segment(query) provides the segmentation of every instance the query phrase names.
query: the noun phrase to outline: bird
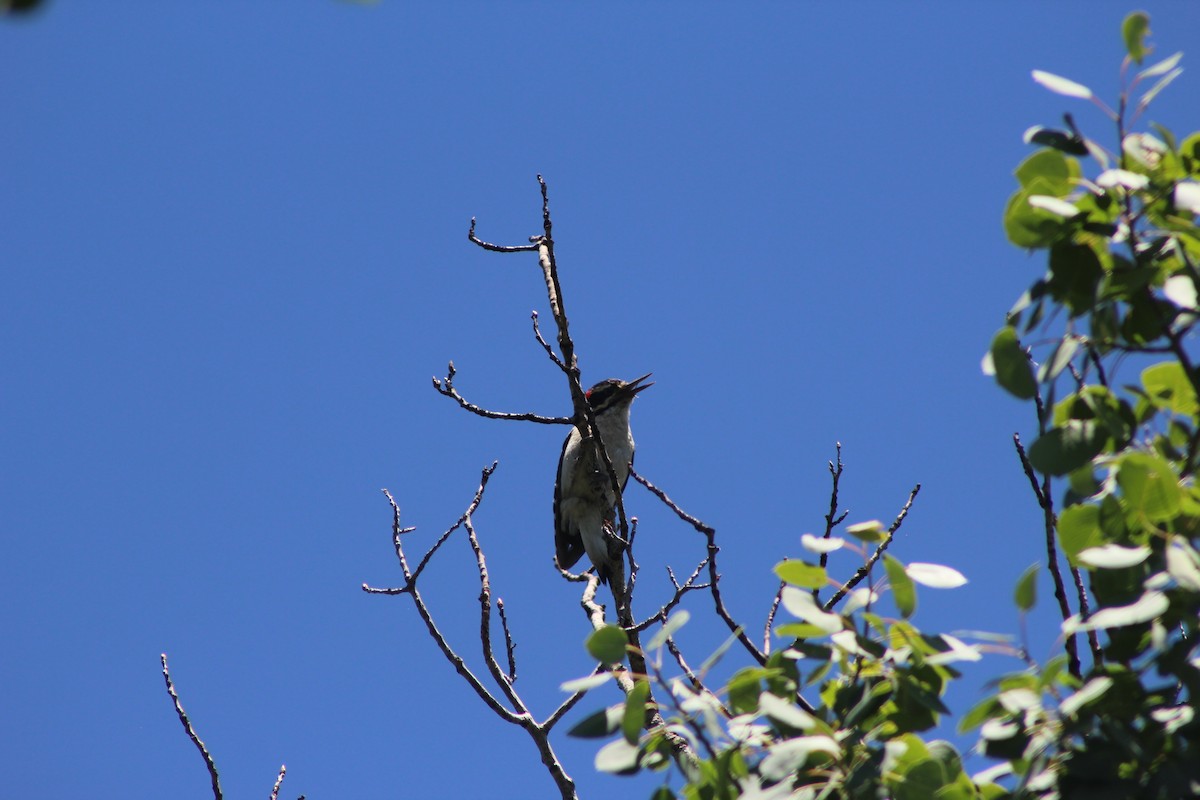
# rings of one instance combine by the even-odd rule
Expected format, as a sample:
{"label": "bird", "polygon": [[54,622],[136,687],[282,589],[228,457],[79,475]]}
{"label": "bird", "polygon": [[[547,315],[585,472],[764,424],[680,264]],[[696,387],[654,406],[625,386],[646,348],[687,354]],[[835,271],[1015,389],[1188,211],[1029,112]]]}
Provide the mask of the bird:
{"label": "bird", "polygon": [[[595,447],[585,441],[578,425],[573,428],[564,441],[558,465],[554,496],[556,562],[561,569],[569,570],[586,552],[602,584],[614,580],[623,584],[624,572],[622,556],[625,544],[614,530],[616,497],[606,468]],[[630,381],[610,378],[593,385],[585,394],[622,491],[627,483],[635,447],[630,425],[630,409],[635,396],[653,384],[644,382],[652,372]]]}

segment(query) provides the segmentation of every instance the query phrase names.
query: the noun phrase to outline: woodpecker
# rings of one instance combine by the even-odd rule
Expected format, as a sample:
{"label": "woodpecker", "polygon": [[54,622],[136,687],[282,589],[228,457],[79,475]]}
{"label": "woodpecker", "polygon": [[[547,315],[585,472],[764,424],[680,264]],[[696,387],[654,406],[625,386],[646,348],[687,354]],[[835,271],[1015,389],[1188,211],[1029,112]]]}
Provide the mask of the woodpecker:
{"label": "woodpecker", "polygon": [[[607,470],[595,447],[583,440],[579,427],[574,427],[564,441],[558,467],[554,498],[556,560],[561,569],[570,569],[586,551],[602,583],[615,579],[623,582],[623,543],[614,529],[616,499]],[[609,379],[599,382],[585,393],[601,437],[623,492],[629,476],[629,468],[634,456],[634,445],[629,420],[631,404],[637,394],[654,383],[643,383],[651,374],[647,374],[631,381]]]}

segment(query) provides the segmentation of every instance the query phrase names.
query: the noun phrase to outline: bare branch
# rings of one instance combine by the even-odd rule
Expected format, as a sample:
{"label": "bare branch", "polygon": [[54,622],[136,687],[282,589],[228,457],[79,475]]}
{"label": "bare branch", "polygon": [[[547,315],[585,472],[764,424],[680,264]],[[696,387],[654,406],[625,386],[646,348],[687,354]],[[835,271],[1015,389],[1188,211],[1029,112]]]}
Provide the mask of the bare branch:
{"label": "bare branch", "polygon": [[452,383],[456,371],[453,362],[449,362],[447,374],[444,379],[432,378],[432,385],[438,393],[455,400],[462,408],[476,415],[491,419],[500,419],[514,421],[525,421],[543,424],[572,424],[572,419],[565,417],[551,417],[530,413],[500,412],[485,409],[466,400],[454,387]]}
{"label": "bare branch", "polygon": [[491,595],[490,580],[484,555],[479,543],[472,519],[468,516],[464,523],[467,531],[469,543],[475,556],[479,573],[480,587],[479,601],[480,605],[480,637],[484,659],[490,673],[518,714],[528,717],[529,713],[527,707],[508,681],[495,655],[491,640],[491,625],[490,621],[491,603]]}
{"label": "bare branch", "polygon": [[922,485],[917,484],[913,489],[904,505],[888,530],[885,536],[867,562],[857,570],[853,576],[841,586],[835,594],[824,604],[823,609],[829,611],[850,591],[868,575],[875,564],[889,545],[905,519]]}
{"label": "bare branch", "polygon": [[270,800],[277,800],[280,789],[286,773],[286,765],[281,765],[270,796]]}
{"label": "bare branch", "polygon": [[[1039,486],[1032,464],[1028,457],[1018,434],[1014,433],[1013,437],[1014,445],[1023,468],[1043,512],[1047,558],[1047,563],[1055,589],[1055,595],[1063,621],[1068,619],[1072,613],[1067,596],[1065,585],[1058,562],[1055,531],[1057,524],[1057,518],[1054,510],[1050,477],[1046,476]],[[1077,678],[1082,678],[1082,669],[1078,654],[1078,646],[1075,633],[1065,637],[1064,646],[1068,656],[1068,668],[1071,674]],[[1044,420],[1044,415],[1041,410],[1041,396],[1039,392],[1036,398],[1039,408],[1039,421]]]}
{"label": "bare branch", "polygon": [[503,253],[526,252],[535,251],[539,248],[536,241],[530,243],[525,245],[509,246],[496,245],[485,241],[478,238],[475,233],[476,223],[476,219],[472,217],[469,229],[468,237],[470,241],[486,250]]}
{"label": "bare branch", "polygon": [[[405,530],[399,526],[399,508],[390,494],[385,491],[393,508],[393,543],[403,571],[406,577],[406,583],[401,592],[410,596],[432,639],[456,671],[485,703],[500,717],[507,722],[521,725],[528,719],[527,715],[516,714],[504,706],[497,697],[490,692],[470,669],[463,658],[455,651],[437,625],[416,584],[416,578],[437,549],[455,529],[467,521],[480,504],[489,478],[499,463],[494,461],[491,466],[483,469],[480,484],[466,512],[438,541],[425,557],[415,572],[410,572],[404,552],[401,532]],[[369,590],[364,583],[364,590]]]}
{"label": "bare branch", "polygon": [[501,598],[497,598],[496,604],[501,622],[503,633],[505,638],[508,669],[506,675],[507,681],[511,684],[515,682],[517,675],[517,670],[515,660],[515,650],[516,646],[510,631],[503,601]]}
{"label": "bare branch", "polygon": [[[835,442],[836,450],[836,467],[834,462],[829,462],[828,466],[832,479],[832,484],[829,510],[825,517],[826,524],[823,539],[830,539],[834,527],[842,522],[848,514],[848,510],[838,515],[839,484],[844,467],[841,455],[841,442]],[[825,569],[828,563],[828,552],[821,552],[819,562],[820,568]],[[812,592],[814,601],[819,601],[819,588],[814,588]],[[774,605],[770,616],[773,617],[775,608],[777,608],[779,600],[777,599]],[[769,646],[764,648],[764,653]]]}
{"label": "bare branch", "polygon": [[538,319],[538,312],[535,310],[531,312],[531,318],[534,332],[537,340],[553,363],[565,372],[569,371],[566,365],[554,351],[552,347],[544,338],[540,330]]}
{"label": "bare branch", "polygon": [[176,713],[187,734],[199,751],[203,758],[210,776],[214,800],[222,800],[223,796],[218,773],[215,763],[204,743],[199,737],[182,706],[169,672],[166,653],[160,655],[163,675],[167,691],[174,704]]}
{"label": "bare branch", "polygon": [[709,583],[695,583],[700,573],[707,564],[708,558],[702,560],[684,583],[680,585],[669,565],[666,569],[675,590],[671,598],[653,615],[634,626],[632,630],[644,631],[656,622],[665,623],[670,613],[681,601],[684,595],[689,592],[709,588]]}
{"label": "bare branch", "polygon": [[764,655],[769,655],[770,651],[773,625],[773,622],[782,598],[782,593],[787,584],[785,581],[780,581],[779,587],[775,595],[768,613],[764,626],[763,651]]}

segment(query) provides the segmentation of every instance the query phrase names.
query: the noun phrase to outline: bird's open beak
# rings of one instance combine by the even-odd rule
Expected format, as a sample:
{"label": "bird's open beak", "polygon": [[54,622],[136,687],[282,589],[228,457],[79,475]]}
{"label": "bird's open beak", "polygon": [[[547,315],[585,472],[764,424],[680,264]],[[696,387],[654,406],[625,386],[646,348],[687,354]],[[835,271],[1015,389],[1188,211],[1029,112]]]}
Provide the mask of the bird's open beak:
{"label": "bird's open beak", "polygon": [[648,373],[625,384],[623,388],[631,394],[634,395],[655,384],[654,382],[646,383],[641,383],[651,376],[653,373]]}

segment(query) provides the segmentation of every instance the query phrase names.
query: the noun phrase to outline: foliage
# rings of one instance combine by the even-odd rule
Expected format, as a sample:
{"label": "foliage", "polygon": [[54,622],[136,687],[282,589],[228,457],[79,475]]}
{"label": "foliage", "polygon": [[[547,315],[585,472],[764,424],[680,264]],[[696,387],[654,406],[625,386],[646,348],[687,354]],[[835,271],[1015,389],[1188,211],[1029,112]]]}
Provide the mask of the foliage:
{"label": "foliage", "polygon": [[[859,523],[832,537],[805,537],[804,546],[820,560],[789,559],[777,566],[782,607],[790,617],[773,630],[781,644],[764,662],[739,669],[721,687],[708,685],[712,660],[694,672],[678,657],[679,675],[669,675],[663,648],[674,653],[672,634],[686,619],[675,615],[643,650],[647,669],[624,703],[595,713],[571,732],[580,736],[620,736],[599,750],[597,768],[622,774],[659,769],[665,778],[652,800],[728,798],[1175,798],[1200,795],[1200,723],[1194,716],[1200,669],[1195,641],[1200,613],[1200,492],[1193,477],[1200,459],[1200,374],[1186,345],[1200,316],[1200,132],[1179,140],[1162,126],[1133,130],[1155,97],[1180,75],[1180,53],[1134,73],[1150,53],[1148,16],[1139,12],[1126,19],[1121,30],[1127,53],[1115,110],[1075,81],[1035,70],[1033,79],[1054,93],[1095,103],[1118,129],[1115,152],[1085,136],[1068,113],[1064,129],[1030,128],[1025,142],[1040,147],[1014,171],[1019,186],[1003,212],[1004,229],[1014,245],[1047,253],[1047,273],[1024,292],[993,341],[983,365],[1005,391],[1034,406],[1039,434],[1027,451],[1017,438],[1017,451],[1047,523],[1048,563],[1062,610],[1063,653],[1042,664],[1015,647],[1027,667],[996,679],[993,693],[957,720],[960,731],[979,730],[978,753],[998,763],[971,777],[951,744],[925,738],[950,711],[941,700],[960,660],[978,660],[984,647],[914,626],[918,584],[949,589],[964,579],[948,567],[904,563],[882,552],[889,539],[881,523]],[[861,554],[868,583],[821,603],[818,590],[829,582],[826,557],[835,550]],[[1036,565],[1018,579],[1013,599],[1020,615],[1036,605]],[[651,685],[664,723],[642,729]],[[673,757],[670,736],[686,739],[695,758]],[[1075,609],[1069,607],[1058,550],[1074,583]],[[1113,384],[1119,366],[1140,371],[1133,385]],[[592,650],[611,652],[602,629]],[[871,570],[882,554],[883,577]]]}

